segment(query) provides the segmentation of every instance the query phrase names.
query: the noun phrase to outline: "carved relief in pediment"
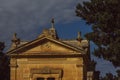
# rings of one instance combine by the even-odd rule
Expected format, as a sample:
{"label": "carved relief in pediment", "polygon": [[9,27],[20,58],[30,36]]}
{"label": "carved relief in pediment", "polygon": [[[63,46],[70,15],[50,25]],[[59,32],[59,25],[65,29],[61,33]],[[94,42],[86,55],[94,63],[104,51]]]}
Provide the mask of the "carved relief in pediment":
{"label": "carved relief in pediment", "polygon": [[60,45],[52,42],[47,41],[49,42],[44,43],[30,49],[25,52],[26,53],[33,53],[42,52],[40,53],[49,52],[57,52],[62,53],[60,52],[68,53],[73,52],[71,53],[75,52],[75,51]]}

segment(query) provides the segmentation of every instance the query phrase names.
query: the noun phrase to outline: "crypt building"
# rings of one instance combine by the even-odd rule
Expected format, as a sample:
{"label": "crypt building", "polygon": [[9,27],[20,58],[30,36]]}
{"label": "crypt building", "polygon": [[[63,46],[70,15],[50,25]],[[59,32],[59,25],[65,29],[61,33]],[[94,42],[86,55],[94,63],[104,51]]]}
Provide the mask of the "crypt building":
{"label": "crypt building", "polygon": [[90,47],[89,41],[85,39],[82,39],[80,33],[78,33],[78,36],[73,40],[63,40],[58,37],[57,32],[54,26],[54,21],[52,18],[51,24],[52,24],[50,28],[48,29],[44,29],[40,35],[35,39],[31,41],[25,42],[27,41],[22,41],[18,38],[17,37],[15,33],[12,40],[12,44],[7,54],[10,58],[10,80],[93,80],[94,71],[94,67],[91,68],[90,51],[89,49]]}

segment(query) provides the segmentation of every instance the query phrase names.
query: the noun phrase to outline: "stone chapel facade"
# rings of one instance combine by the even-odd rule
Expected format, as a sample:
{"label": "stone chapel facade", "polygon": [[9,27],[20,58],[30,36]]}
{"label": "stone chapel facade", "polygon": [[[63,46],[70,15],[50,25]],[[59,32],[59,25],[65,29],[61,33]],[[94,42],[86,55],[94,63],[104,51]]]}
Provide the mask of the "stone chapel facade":
{"label": "stone chapel facade", "polygon": [[73,40],[61,40],[58,36],[56,31],[54,27],[54,20],[52,20],[51,23],[52,23],[52,27],[49,29],[45,29],[36,39],[29,42],[25,42],[16,37],[16,35],[15,33],[12,40],[12,44],[10,49],[7,53],[8,56],[10,56],[10,80],[93,80],[94,71],[89,69],[90,64],[91,60],[90,62],[89,44],[89,41],[87,40],[83,40],[80,35],[80,33],[78,33],[78,35],[77,39]]}

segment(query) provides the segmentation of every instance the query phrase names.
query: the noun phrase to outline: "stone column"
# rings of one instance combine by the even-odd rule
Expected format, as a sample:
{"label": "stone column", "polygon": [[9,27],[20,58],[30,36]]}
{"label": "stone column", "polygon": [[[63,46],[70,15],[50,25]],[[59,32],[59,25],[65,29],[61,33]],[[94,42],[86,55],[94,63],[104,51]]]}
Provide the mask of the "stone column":
{"label": "stone column", "polygon": [[76,79],[79,80],[83,80],[84,71],[83,70],[83,64],[76,64],[77,77]]}
{"label": "stone column", "polygon": [[10,61],[10,80],[17,80],[17,60],[14,58],[13,57]]}
{"label": "stone column", "polygon": [[87,74],[87,80],[93,80],[93,71],[88,71]]}

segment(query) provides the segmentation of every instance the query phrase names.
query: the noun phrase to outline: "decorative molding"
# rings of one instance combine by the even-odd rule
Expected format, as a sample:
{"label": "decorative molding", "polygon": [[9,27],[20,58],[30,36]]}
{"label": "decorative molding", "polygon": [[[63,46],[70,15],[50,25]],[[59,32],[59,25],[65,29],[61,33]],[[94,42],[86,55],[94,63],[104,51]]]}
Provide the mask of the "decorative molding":
{"label": "decorative molding", "polygon": [[62,78],[63,72],[63,70],[61,69],[52,68],[48,67],[45,67],[37,69],[35,68],[36,69],[31,69],[31,76],[32,78],[34,74],[59,74],[59,77]]}
{"label": "decorative molding", "polygon": [[10,64],[9,66],[12,68],[17,68],[19,66],[16,64]]}
{"label": "decorative molding", "polygon": [[8,66],[15,68],[19,67],[18,66],[17,63],[17,59],[16,58],[12,58],[10,61],[10,65]]}
{"label": "decorative molding", "polygon": [[83,67],[85,65],[81,64],[76,64],[76,67]]}
{"label": "decorative molding", "polygon": [[50,48],[51,48],[51,46],[48,42],[47,44],[43,45],[43,47]]}

